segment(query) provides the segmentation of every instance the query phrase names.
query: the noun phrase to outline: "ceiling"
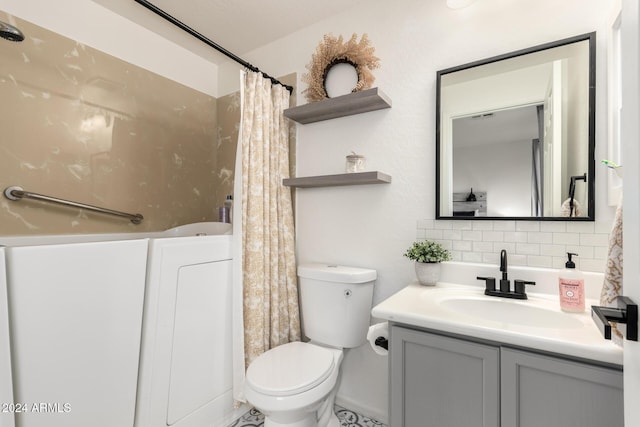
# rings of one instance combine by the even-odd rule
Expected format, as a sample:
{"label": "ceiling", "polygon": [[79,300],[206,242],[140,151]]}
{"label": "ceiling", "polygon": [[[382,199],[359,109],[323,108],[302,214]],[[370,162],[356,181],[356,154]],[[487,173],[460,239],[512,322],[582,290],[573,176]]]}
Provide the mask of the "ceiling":
{"label": "ceiling", "polygon": [[537,110],[535,105],[525,106],[484,113],[453,120],[453,135],[455,148],[463,148],[510,143],[529,143],[534,139],[539,138],[539,128]]}
{"label": "ceiling", "polygon": [[[366,0],[180,0],[149,0],[153,5],[161,9],[222,47],[239,56],[256,49],[303,28],[358,5]],[[219,64],[227,59],[224,56],[194,37],[188,34],[133,0],[92,0],[108,9],[174,42],[214,63]]]}

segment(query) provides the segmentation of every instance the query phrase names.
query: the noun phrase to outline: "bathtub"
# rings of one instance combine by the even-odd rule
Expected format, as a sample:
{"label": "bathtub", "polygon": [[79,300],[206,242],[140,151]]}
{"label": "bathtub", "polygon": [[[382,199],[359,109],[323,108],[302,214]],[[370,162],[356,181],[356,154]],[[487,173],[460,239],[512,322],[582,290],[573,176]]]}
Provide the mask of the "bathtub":
{"label": "bathtub", "polygon": [[81,243],[123,240],[129,240],[174,237],[182,237],[216,235],[232,235],[232,225],[227,223],[213,222],[200,222],[180,226],[163,231],[158,232],[136,233],[116,233],[94,234],[78,234],[34,236],[0,236],[0,246],[12,247],[21,246],[36,246],[56,244]]}
{"label": "bathtub", "polygon": [[160,425],[187,427],[204,425],[224,426],[246,408],[234,409],[231,394],[231,337],[232,237],[230,224],[198,223],[156,233],[14,237],[0,237],[0,279],[0,402],[7,408],[0,408],[0,424],[4,427],[58,427],[74,425],[150,427]]}
{"label": "bathtub", "polygon": [[[140,370],[140,378],[135,427],[173,426],[178,427],[226,426],[249,408],[243,407],[234,410],[232,390],[232,235],[172,237],[150,239],[149,249]],[[174,233],[200,234],[202,230],[187,227]]]}

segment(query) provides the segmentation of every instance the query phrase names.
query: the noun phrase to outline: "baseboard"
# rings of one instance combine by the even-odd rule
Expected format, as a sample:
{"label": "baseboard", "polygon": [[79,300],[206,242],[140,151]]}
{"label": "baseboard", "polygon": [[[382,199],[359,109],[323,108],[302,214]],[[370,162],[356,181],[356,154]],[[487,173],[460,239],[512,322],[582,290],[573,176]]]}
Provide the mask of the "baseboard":
{"label": "baseboard", "polygon": [[370,418],[374,419],[387,425],[389,424],[388,413],[384,413],[378,408],[371,407],[355,401],[346,397],[338,395],[336,397],[336,404],[346,409],[348,409]]}

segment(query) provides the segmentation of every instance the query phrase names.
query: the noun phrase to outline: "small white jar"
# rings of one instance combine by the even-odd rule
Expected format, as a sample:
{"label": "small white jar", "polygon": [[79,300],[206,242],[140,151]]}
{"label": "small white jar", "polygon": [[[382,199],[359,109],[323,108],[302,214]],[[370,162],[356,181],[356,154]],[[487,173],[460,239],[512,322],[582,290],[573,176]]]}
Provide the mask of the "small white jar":
{"label": "small white jar", "polygon": [[365,156],[357,154],[353,152],[351,154],[346,156],[346,173],[354,173],[361,172],[365,170],[366,160]]}

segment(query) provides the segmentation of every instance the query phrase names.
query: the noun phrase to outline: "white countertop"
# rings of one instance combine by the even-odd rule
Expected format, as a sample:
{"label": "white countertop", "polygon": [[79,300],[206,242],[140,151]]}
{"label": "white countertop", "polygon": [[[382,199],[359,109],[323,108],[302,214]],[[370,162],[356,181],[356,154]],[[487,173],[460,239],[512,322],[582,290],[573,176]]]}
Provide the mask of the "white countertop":
{"label": "white countertop", "polygon": [[374,307],[371,313],[374,317],[403,324],[494,341],[507,344],[618,365],[623,364],[623,349],[611,341],[604,339],[591,318],[590,305],[598,305],[598,301],[586,300],[587,310],[583,313],[565,313],[560,308],[557,295],[528,293],[528,300],[518,300],[484,295],[484,288],[477,286],[468,286],[449,283],[439,283],[434,287],[420,285],[416,282],[406,287]]}

